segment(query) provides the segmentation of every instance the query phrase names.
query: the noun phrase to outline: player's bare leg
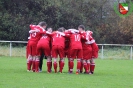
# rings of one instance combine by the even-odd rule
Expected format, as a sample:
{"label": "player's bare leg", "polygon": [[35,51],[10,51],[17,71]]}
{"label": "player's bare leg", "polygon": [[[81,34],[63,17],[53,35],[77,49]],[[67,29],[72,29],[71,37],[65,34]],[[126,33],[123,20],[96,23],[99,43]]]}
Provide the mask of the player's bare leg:
{"label": "player's bare leg", "polygon": [[60,72],[61,74],[64,67],[64,58],[61,58],[60,61]]}
{"label": "player's bare leg", "polygon": [[52,64],[52,60],[50,56],[47,56],[47,72],[50,73],[51,73]]}
{"label": "player's bare leg", "polygon": [[72,58],[70,58],[70,69],[69,73],[72,73],[73,71],[74,63],[74,59]]}
{"label": "player's bare leg", "polygon": [[39,64],[40,56],[36,56],[35,61],[35,72],[39,72]]}
{"label": "player's bare leg", "polygon": [[57,58],[54,58],[53,66],[54,66],[55,73],[57,73]]}
{"label": "player's bare leg", "polygon": [[76,74],[79,74],[80,73],[81,63],[81,59],[78,58],[77,61],[77,69]]}
{"label": "player's bare leg", "polygon": [[31,71],[32,61],[32,56],[30,55],[28,55],[27,62],[27,71]]}
{"label": "player's bare leg", "polygon": [[95,62],[93,57],[90,61],[90,71],[93,75],[95,67]]}
{"label": "player's bare leg", "polygon": [[89,74],[87,73],[89,73],[87,64],[87,60],[83,60],[83,66],[85,70],[84,74],[85,73]]}

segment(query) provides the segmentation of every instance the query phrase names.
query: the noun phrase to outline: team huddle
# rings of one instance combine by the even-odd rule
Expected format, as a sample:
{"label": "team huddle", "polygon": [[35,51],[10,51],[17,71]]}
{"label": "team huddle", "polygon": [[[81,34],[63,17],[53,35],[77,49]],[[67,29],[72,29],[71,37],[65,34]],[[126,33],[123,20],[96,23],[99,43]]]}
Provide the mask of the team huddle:
{"label": "team huddle", "polygon": [[[43,54],[46,56],[47,60],[47,72],[50,73],[52,72],[52,65],[56,74],[57,72],[57,67],[59,66],[59,72],[62,73],[63,71],[64,65],[64,61],[67,57],[68,59],[68,71],[69,73],[73,73],[74,63],[75,58],[77,61],[77,69],[76,74],[82,73],[84,68],[86,74],[92,74],[94,73],[95,65],[94,58],[95,60],[98,56],[98,50],[99,50],[97,45],[95,42],[95,41],[92,36],[93,32],[91,31],[85,31],[85,29],[84,25],[80,25],[78,26],[78,30],[76,29],[70,29],[66,30],[64,27],[60,27],[57,31],[52,32],[52,28],[47,28],[47,31],[46,29],[47,25],[46,22],[41,22],[37,25],[30,25],[30,29],[31,29],[29,32],[30,35],[26,50],[27,52],[27,71],[39,72],[40,68],[39,70],[40,58],[41,54]],[[58,63],[58,57],[59,59],[59,65]],[[52,63],[53,60],[53,65]]]}

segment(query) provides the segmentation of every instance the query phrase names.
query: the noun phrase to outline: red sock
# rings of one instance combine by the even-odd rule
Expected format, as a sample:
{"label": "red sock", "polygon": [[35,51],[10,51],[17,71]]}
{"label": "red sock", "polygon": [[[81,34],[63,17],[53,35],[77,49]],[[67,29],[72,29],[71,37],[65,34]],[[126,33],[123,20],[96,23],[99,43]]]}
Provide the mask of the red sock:
{"label": "red sock", "polygon": [[87,63],[84,63],[84,68],[86,73],[90,72],[88,70],[88,68]]}
{"label": "red sock", "polygon": [[57,63],[55,62],[53,63],[54,67],[55,73],[57,72]]}
{"label": "red sock", "polygon": [[64,66],[64,62],[62,60],[60,63],[60,72],[62,73],[63,68]]}
{"label": "red sock", "polygon": [[77,71],[80,71],[81,66],[81,62],[79,60],[77,63]]}
{"label": "red sock", "polygon": [[32,61],[32,71],[35,72],[35,61]]}
{"label": "red sock", "polygon": [[73,61],[70,61],[70,71],[72,72],[73,71],[74,63]]}
{"label": "red sock", "polygon": [[81,64],[80,71],[82,74],[84,65],[82,62]]}
{"label": "red sock", "polygon": [[90,63],[87,63],[88,71],[90,71]]}
{"label": "red sock", "polygon": [[90,71],[93,75],[95,67],[95,63],[91,63],[90,66]]}
{"label": "red sock", "polygon": [[27,70],[29,70],[30,72],[32,64],[32,60],[28,60],[30,61],[27,61]]}
{"label": "red sock", "polygon": [[39,60],[36,60],[35,63],[35,72],[39,72]]}
{"label": "red sock", "polygon": [[87,63],[88,70],[90,73],[90,63]]}
{"label": "red sock", "polygon": [[47,62],[47,72],[51,72],[51,62]]}

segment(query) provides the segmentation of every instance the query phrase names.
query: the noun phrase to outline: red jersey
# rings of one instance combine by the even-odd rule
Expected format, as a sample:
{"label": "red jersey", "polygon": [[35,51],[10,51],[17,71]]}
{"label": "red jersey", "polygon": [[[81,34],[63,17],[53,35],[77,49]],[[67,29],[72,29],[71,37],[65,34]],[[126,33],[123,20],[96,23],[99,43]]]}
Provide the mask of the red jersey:
{"label": "red jersey", "polygon": [[70,46],[70,32],[64,32],[65,34],[65,50],[68,50]]}
{"label": "red jersey", "polygon": [[82,38],[80,34],[76,33],[72,34],[70,36],[70,48],[73,49],[82,49],[82,47],[81,38]]}
{"label": "red jersey", "polygon": [[69,38],[65,38],[65,50],[68,50],[70,45],[70,39]]}
{"label": "red jersey", "polygon": [[30,38],[31,36],[30,41],[33,41],[38,42],[42,36],[42,34],[46,33],[46,32],[41,26],[37,25],[30,25],[31,30],[35,30],[38,29],[39,31],[40,32],[35,32],[30,34]]}
{"label": "red jersey", "polygon": [[91,44],[93,51],[99,51],[98,45],[96,43],[92,43],[94,44]]}
{"label": "red jersey", "polygon": [[52,34],[52,46],[62,46],[64,49],[65,45],[65,37],[59,33],[57,32],[56,32]]}
{"label": "red jersey", "polygon": [[[87,40],[89,40],[90,41],[94,39],[90,35],[87,35],[87,33],[86,32],[83,32],[81,33],[82,35],[85,36],[85,39],[82,39],[82,47],[83,47],[83,49],[89,49],[90,46],[91,46],[91,44],[86,44],[85,42],[87,42]],[[88,39],[86,40],[86,39]]]}
{"label": "red jersey", "polygon": [[30,28],[32,30],[34,30],[37,25],[32,25],[31,23]]}
{"label": "red jersey", "polygon": [[38,42],[40,44],[44,45],[48,47],[50,47],[50,43],[51,39],[50,36],[49,36],[46,34],[44,34],[40,39]]}

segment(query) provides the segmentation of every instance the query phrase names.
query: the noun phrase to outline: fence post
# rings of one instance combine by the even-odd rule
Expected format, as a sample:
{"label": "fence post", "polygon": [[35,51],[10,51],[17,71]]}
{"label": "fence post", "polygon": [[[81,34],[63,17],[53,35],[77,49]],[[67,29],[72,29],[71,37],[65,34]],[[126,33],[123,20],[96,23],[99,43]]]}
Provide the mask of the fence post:
{"label": "fence post", "polygon": [[130,60],[132,60],[132,45],[131,47],[130,56]]}
{"label": "fence post", "polygon": [[103,44],[102,47],[102,53],[101,57],[103,60]]}
{"label": "fence post", "polygon": [[10,41],[10,56],[12,56],[12,41]]}

